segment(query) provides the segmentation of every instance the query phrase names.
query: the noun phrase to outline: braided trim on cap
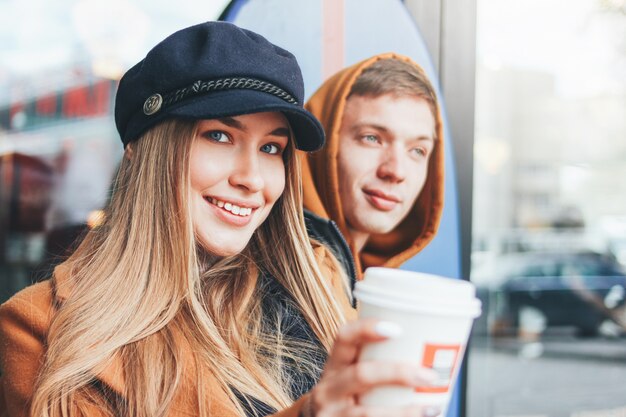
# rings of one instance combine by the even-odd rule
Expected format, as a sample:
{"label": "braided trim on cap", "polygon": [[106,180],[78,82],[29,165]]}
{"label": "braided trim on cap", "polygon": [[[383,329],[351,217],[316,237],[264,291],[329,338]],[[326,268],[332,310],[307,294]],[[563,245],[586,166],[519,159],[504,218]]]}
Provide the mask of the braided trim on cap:
{"label": "braided trim on cap", "polygon": [[268,82],[259,79],[240,77],[230,78],[217,79],[206,81],[199,80],[195,82],[190,86],[182,88],[170,93],[164,95],[162,106],[169,106],[191,97],[215,91],[219,91],[235,89],[244,89],[260,91],[271,94],[285,101],[290,104],[298,105],[298,101],[288,93],[282,89]]}

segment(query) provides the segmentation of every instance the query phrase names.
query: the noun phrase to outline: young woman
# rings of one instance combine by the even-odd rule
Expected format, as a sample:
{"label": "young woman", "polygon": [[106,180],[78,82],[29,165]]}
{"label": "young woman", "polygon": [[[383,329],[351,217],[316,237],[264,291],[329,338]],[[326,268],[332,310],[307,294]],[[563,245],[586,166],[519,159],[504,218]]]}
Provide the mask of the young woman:
{"label": "young woman", "polygon": [[433,377],[424,370],[400,365],[356,362],[360,346],[392,336],[397,330],[392,324],[363,321],[344,322],[354,317],[337,261],[324,247],[307,238],[302,216],[300,175],[294,149],[314,150],[323,145],[323,132],[317,120],[302,108],[303,89],[301,73],[293,55],[255,34],[226,23],[209,22],[179,31],[164,40],[120,80],[114,118],[126,149],[104,224],[91,231],[73,255],[55,270],[52,279],[23,290],[0,308],[0,351],[2,374],[0,385],[0,416],[129,416],[136,417],[175,416],[380,416],[429,415],[417,408],[379,410],[358,405],[358,395],[383,384],[421,385]]}

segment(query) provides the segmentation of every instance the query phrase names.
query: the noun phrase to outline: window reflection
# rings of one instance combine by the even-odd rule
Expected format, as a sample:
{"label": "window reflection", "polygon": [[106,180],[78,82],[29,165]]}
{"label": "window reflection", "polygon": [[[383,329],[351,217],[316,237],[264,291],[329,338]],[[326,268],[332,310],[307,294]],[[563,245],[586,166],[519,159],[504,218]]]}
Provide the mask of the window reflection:
{"label": "window reflection", "polygon": [[8,0],[0,3],[2,49],[0,56],[0,303],[33,281],[49,277],[52,267],[67,255],[88,229],[97,223],[108,198],[109,187],[122,152],[112,115],[117,80],[126,69],[139,60],[157,41],[179,29],[202,20],[216,19],[228,1],[189,2],[182,6],[172,2],[141,2],[129,0],[69,0],[62,3]]}
{"label": "window reflection", "polygon": [[469,358],[468,417],[567,417],[623,415],[626,411],[626,349],[626,272],[624,266],[626,239],[626,168],[626,117],[626,53],[623,48],[626,31],[626,4],[622,1],[580,0],[567,2],[551,1],[478,0],[476,112],[472,278],[484,303],[484,314],[475,326]]}

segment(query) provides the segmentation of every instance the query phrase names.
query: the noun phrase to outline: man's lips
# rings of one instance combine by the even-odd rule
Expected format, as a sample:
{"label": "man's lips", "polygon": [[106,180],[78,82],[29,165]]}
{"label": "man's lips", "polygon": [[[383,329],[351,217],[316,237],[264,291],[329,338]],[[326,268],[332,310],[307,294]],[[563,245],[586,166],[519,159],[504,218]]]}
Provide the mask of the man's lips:
{"label": "man's lips", "polygon": [[377,209],[383,211],[390,211],[394,209],[401,201],[399,197],[395,195],[386,193],[380,190],[372,189],[363,189],[366,199],[371,204]]}

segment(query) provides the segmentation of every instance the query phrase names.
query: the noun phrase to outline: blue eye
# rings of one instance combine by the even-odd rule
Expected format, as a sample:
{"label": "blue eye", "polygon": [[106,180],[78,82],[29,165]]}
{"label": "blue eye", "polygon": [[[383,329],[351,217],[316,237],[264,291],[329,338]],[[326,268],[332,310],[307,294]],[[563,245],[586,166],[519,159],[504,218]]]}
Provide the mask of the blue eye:
{"label": "blue eye", "polygon": [[266,144],[262,146],[261,146],[260,150],[265,153],[272,154],[276,154],[280,153],[281,149],[278,145],[271,143],[270,144]]}
{"label": "blue eye", "polygon": [[420,147],[416,148],[411,149],[411,152],[415,153],[417,155],[422,156],[426,156],[427,154],[426,150]]}
{"label": "blue eye", "polygon": [[376,143],[380,143],[380,142],[379,138],[375,135],[365,135],[361,138],[364,142],[373,144]]}
{"label": "blue eye", "polygon": [[224,143],[225,142],[230,142],[229,138],[225,132],[219,131],[210,131],[204,134],[207,138],[216,142]]}

